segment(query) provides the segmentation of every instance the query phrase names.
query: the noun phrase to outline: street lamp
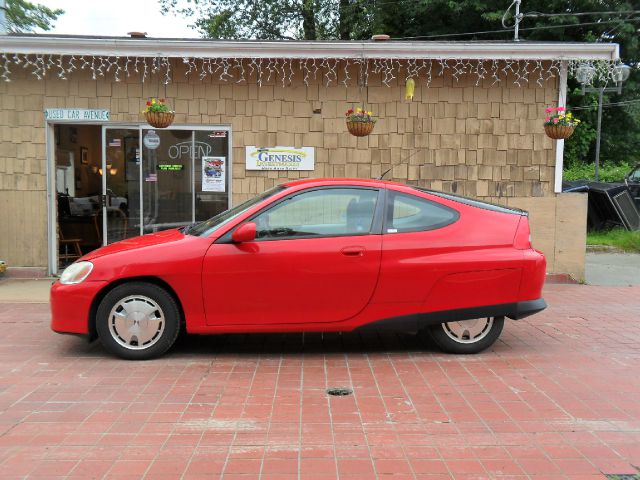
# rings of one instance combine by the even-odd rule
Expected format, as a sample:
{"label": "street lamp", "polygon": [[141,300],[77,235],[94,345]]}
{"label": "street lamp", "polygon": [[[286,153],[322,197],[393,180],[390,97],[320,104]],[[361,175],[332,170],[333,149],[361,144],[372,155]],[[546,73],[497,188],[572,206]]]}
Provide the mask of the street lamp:
{"label": "street lamp", "polygon": [[612,75],[613,79],[616,83],[616,87],[586,87],[591,83],[595,76],[597,70],[591,65],[582,65],[576,69],[576,78],[581,83],[583,96],[587,93],[598,93],[598,105],[597,128],[595,166],[595,180],[599,182],[599,163],[600,149],[603,92],[615,92],[621,95],[622,89],[622,83],[628,79],[632,69],[627,65],[622,64],[614,67]]}

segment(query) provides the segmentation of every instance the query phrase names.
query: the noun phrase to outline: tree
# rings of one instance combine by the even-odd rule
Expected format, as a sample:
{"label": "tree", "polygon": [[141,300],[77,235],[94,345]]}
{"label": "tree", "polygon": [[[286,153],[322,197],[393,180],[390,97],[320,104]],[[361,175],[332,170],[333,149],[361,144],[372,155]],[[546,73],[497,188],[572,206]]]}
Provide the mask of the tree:
{"label": "tree", "polygon": [[45,31],[50,30],[52,22],[65,12],[61,9],[51,9],[45,6],[38,4],[34,4],[25,0],[6,0],[6,15],[7,29],[11,32],[17,33],[20,32],[32,32],[37,28]]}
{"label": "tree", "polygon": [[373,4],[371,0],[264,0],[259,2],[254,0],[191,0],[184,7],[179,0],[159,0],[163,14],[176,13],[194,20],[194,25],[205,37],[214,38],[245,39],[250,38],[274,40],[281,39],[294,39],[317,40],[339,38],[343,40],[365,38],[370,35],[371,13]]}

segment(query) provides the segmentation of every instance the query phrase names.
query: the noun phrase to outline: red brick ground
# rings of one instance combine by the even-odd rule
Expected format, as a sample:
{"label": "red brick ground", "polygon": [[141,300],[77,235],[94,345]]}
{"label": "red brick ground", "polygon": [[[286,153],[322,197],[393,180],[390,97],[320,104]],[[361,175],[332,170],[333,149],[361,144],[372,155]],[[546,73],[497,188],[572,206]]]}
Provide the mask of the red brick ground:
{"label": "red brick ground", "polygon": [[[126,362],[109,357],[99,345],[49,332],[48,305],[2,304],[0,310],[0,477],[38,479],[138,478],[155,479],[335,479],[405,478],[428,479],[601,479],[604,473],[635,473],[634,465],[640,465],[640,287],[615,288],[552,284],[544,292],[551,308],[527,320],[506,323],[502,338],[492,351],[476,356],[449,356],[421,346],[409,335],[240,335],[183,339],[168,357],[150,362]],[[328,397],[324,390],[332,385],[353,387],[354,396]]]}

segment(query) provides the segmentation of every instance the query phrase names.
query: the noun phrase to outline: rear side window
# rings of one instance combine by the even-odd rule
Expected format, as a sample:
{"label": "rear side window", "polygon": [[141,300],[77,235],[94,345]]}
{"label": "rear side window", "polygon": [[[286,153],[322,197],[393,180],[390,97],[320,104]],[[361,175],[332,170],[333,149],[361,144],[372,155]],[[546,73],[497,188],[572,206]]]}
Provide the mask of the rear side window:
{"label": "rear side window", "polygon": [[412,187],[419,191],[467,205],[487,210],[511,214],[522,215],[526,215],[526,212],[520,209],[512,207],[507,207],[475,199],[453,194],[437,191],[430,190],[418,187]]}
{"label": "rear side window", "polygon": [[415,196],[392,191],[389,191],[386,220],[385,233],[394,233],[413,232],[431,230],[443,227],[455,222],[459,217],[459,213],[455,210],[425,199]]}

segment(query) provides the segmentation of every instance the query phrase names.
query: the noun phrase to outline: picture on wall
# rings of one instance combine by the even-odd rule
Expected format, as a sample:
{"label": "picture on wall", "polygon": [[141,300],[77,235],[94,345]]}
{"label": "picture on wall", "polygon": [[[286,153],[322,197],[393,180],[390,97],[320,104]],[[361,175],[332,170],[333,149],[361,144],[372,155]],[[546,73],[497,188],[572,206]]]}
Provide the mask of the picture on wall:
{"label": "picture on wall", "polygon": [[88,165],[89,161],[88,156],[88,149],[84,147],[81,147],[81,164],[84,165]]}

